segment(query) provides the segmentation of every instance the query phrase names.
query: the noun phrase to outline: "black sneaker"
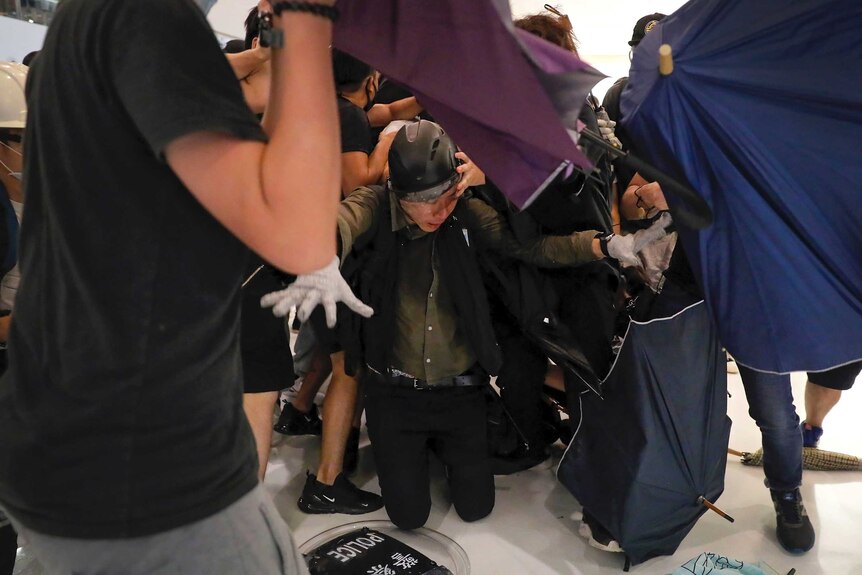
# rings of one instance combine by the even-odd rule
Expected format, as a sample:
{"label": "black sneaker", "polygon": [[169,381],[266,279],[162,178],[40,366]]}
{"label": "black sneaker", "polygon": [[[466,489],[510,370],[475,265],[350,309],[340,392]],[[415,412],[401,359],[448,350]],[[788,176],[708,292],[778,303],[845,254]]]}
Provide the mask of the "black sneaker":
{"label": "black sneaker", "polygon": [[372,512],[382,508],[384,504],[381,496],[374,493],[362,490],[350,482],[343,473],[339,474],[332,486],[318,482],[314,474],[308,473],[306,483],[301,496],[297,503],[300,510],[306,513],[315,514],[341,513],[354,515]]}
{"label": "black sneaker", "polygon": [[343,473],[349,476],[356,472],[358,465],[358,455],[360,435],[360,428],[352,427],[346,443],[342,469],[343,468]]}
{"label": "black sneaker", "polygon": [[795,554],[805,553],[813,547],[815,540],[815,532],[802,502],[802,498],[799,489],[784,491],[770,490],[776,512],[777,520],[776,534],[779,542],[786,551]]}
{"label": "black sneaker", "polygon": [[529,469],[543,462],[549,458],[550,454],[548,448],[540,447],[526,446],[522,444],[512,453],[505,456],[495,456],[491,457],[491,464],[493,475],[508,475]]}
{"label": "black sneaker", "polygon": [[317,406],[313,404],[312,407],[308,413],[304,413],[295,408],[290,402],[286,402],[283,407],[281,414],[277,422],[274,426],[274,430],[279,433],[286,435],[322,435],[322,422],[319,416]]}

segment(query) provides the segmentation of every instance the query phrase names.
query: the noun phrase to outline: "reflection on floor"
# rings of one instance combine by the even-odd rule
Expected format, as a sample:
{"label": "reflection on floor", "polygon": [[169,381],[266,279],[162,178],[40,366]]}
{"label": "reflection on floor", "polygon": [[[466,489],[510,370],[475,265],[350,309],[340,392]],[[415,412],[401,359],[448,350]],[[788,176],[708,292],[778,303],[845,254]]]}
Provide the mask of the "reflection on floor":
{"label": "reflection on floor", "polygon": [[[693,529],[674,556],[655,559],[632,568],[633,574],[666,574],[705,550],[747,561],[763,561],[781,575],[794,567],[799,575],[841,574],[862,575],[862,472],[805,472],[803,493],[808,511],[817,531],[817,542],[813,550],[803,556],[793,556],[780,550],[774,536],[774,515],[761,468],[744,467],[732,456],[727,466],[726,489],[718,504],[737,520],[733,525],[708,512]],[[473,575],[620,574],[623,564],[621,556],[590,548],[577,534],[577,523],[570,517],[580,506],[552,475],[563,449],[558,445],[553,460],[537,468],[511,476],[497,478],[497,505],[491,516],[474,524],[463,523],[448,504],[441,469],[435,469],[432,481],[433,508],[427,525],[457,541],[469,554]],[[315,469],[319,452],[319,438],[284,438],[273,450],[265,485],[292,529],[298,544],[329,528],[362,518],[386,519],[385,510],[360,517],[339,515],[315,516],[301,514],[295,504],[304,483],[306,469]],[[846,393],[827,420],[821,448],[862,456],[862,377],[856,388]],[[759,432],[747,414],[747,406],[738,375],[729,375],[729,413],[734,422],[731,434],[731,448],[751,452],[760,445]],[[359,470],[354,480],[362,487],[379,492],[368,441],[363,431]],[[804,373],[793,376],[793,387],[800,416],[803,410]],[[23,560],[16,569],[16,575],[38,575],[42,570]]]}
{"label": "reflection on floor", "polygon": [[[781,551],[774,536],[774,514],[761,467],[743,467],[734,456],[728,461],[725,492],[717,503],[737,520],[732,524],[708,512],[693,529],[674,556],[655,559],[632,568],[632,573],[666,574],[705,550],[752,562],[764,561],[781,575],[795,567],[799,575],[832,574],[862,574],[862,472],[804,472],[803,497],[817,532],[816,547],[800,558]],[[564,448],[557,446],[554,461],[520,474],[497,478],[497,502],[492,516],[473,524],[464,524],[448,504],[442,471],[437,468],[432,483],[433,507],[428,525],[456,540],[468,553],[474,575],[621,574],[623,558],[590,547],[577,534],[577,523],[569,518],[580,506],[552,474]],[[305,469],[316,469],[319,442],[314,438],[287,438],[274,449],[266,484],[300,544],[326,529],[359,519],[348,515],[315,516],[299,513],[295,503],[303,487]],[[862,377],[856,389],[847,392],[827,420],[821,448],[862,456]],[[747,406],[738,375],[729,375],[729,413],[733,421],[730,446],[742,451],[752,451],[760,446],[759,432],[747,413]],[[363,437],[359,471],[354,479],[363,487],[379,492],[367,437]],[[803,410],[804,373],[793,376],[793,387],[800,416]],[[384,510],[362,517],[385,519]]]}

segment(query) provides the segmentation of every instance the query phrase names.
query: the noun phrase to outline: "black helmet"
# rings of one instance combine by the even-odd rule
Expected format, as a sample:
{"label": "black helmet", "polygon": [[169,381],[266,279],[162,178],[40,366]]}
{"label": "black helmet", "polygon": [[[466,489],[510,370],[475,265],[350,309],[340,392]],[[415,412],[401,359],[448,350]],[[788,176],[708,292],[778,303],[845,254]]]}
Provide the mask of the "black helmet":
{"label": "black helmet", "polygon": [[390,172],[388,186],[399,199],[411,202],[429,202],[434,200],[458,182],[461,176],[456,170],[459,163],[455,156],[457,149],[453,141],[438,124],[425,120],[404,125],[396,135],[390,149],[388,157]]}

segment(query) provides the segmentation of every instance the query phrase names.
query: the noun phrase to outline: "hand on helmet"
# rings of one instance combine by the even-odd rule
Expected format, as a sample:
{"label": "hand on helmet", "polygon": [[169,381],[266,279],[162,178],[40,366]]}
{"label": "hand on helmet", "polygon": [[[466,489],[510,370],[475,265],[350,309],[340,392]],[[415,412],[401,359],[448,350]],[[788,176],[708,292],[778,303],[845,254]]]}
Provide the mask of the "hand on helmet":
{"label": "hand on helmet", "polygon": [[459,194],[469,187],[473,186],[484,185],[486,181],[486,177],[483,171],[463,152],[456,152],[454,157],[464,162],[455,169],[462,176],[456,189]]}

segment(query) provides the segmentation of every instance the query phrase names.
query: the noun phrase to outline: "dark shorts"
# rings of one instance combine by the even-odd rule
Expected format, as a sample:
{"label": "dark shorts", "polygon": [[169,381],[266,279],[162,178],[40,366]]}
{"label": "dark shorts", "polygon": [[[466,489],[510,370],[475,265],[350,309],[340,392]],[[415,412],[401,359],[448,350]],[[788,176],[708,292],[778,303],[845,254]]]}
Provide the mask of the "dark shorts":
{"label": "dark shorts", "polygon": [[[273,316],[272,309],[260,307],[260,299],[264,294],[284,288],[269,268],[265,268],[256,273],[243,290],[241,317],[241,336],[240,341],[245,393],[260,393],[278,391],[290,387],[295,381],[292,355],[284,319]],[[259,259],[252,262],[251,272],[255,269],[254,264],[259,263]]]}
{"label": "dark shorts", "polygon": [[853,385],[862,368],[862,361],[845,365],[821,372],[808,372],[808,380],[813,383],[820,386],[835,390],[849,390]]}

